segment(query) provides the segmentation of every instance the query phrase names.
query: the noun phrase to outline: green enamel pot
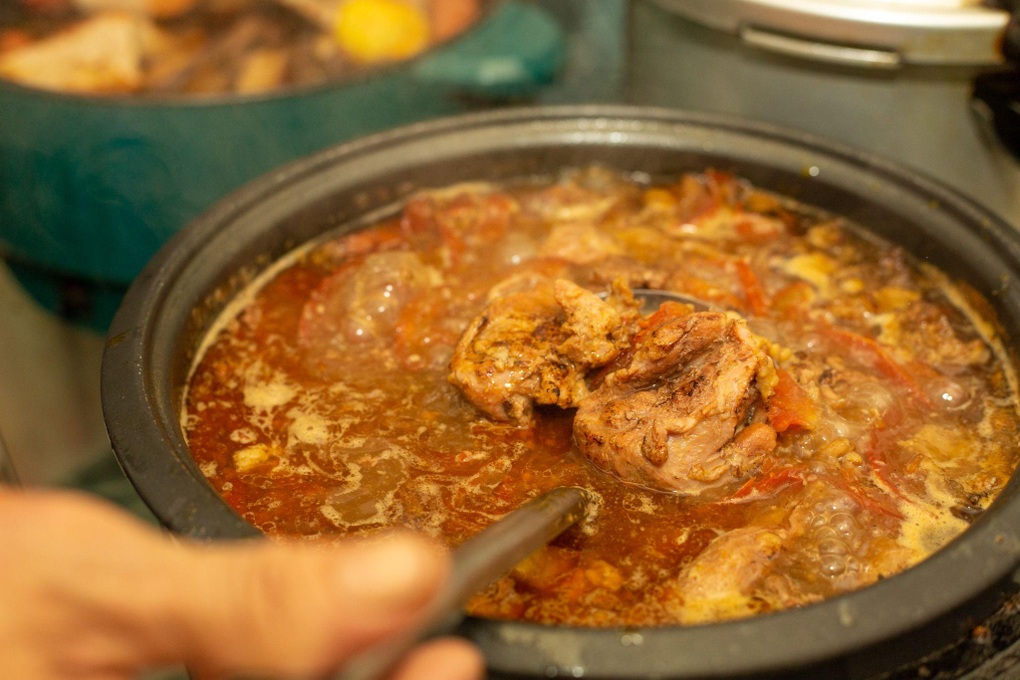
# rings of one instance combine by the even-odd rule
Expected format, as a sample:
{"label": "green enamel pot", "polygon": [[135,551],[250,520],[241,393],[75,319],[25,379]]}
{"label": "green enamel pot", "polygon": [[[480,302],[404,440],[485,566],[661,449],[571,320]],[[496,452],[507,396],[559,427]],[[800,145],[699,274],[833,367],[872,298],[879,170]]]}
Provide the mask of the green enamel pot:
{"label": "green enamel pot", "polygon": [[527,97],[554,81],[566,53],[562,27],[539,6],[510,0],[491,4],[484,18],[460,37],[416,59],[349,81],[252,97],[94,97],[47,92],[0,81],[0,251],[30,293],[55,311],[79,299],[91,303],[91,319],[101,325],[133,278],[169,237],[220,197],[278,166],[339,142],[398,125]]}

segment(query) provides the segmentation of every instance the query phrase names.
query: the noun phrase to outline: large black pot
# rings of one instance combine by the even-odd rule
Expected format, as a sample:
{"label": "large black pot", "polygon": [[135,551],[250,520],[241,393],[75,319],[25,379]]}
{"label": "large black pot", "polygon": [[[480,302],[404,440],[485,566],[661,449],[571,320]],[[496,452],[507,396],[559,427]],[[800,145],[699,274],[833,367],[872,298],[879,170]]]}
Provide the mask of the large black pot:
{"label": "large black pot", "polygon": [[[488,113],[421,124],[347,144],[290,165],[235,192],[174,237],[147,266],[130,289],[112,325],[103,365],[103,405],[113,446],[124,469],[156,516],[173,531],[190,537],[217,539],[252,537],[258,534],[222,501],[191,460],[179,424],[182,388],[198,342],[226,301],[266,265],[299,244],[330,230],[354,230],[414,190],[466,180],[512,178],[595,162],[655,176],[712,167],[741,174],[758,185],[846,215],[970,283],[993,301],[1009,338],[1020,339],[1020,236],[992,214],[943,186],[870,155],[774,127],[667,110],[614,107],[573,107]],[[469,619],[461,629],[484,648],[493,677],[677,678],[755,676],[870,677],[902,666],[969,636],[970,629],[998,609],[1013,594],[1020,555],[1020,482],[1015,477],[992,507],[961,536],[922,564],[866,589],[805,608],[722,624],[635,630],[560,628]]]}

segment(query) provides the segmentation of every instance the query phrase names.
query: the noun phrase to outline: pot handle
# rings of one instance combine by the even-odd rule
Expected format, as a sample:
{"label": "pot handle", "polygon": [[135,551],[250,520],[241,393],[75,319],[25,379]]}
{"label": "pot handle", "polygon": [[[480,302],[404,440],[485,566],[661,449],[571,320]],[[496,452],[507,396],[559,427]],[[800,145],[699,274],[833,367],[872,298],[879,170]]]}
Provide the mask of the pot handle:
{"label": "pot handle", "polygon": [[508,98],[525,97],[553,81],[563,62],[566,53],[565,36],[558,22],[543,9],[517,1],[511,0],[501,4],[495,13],[445,48],[416,62],[411,71],[412,77],[423,85],[453,90],[459,93],[486,98]]}
{"label": "pot handle", "polygon": [[1012,7],[1010,7],[1010,19],[1006,27],[1003,37],[1002,51],[1006,60],[1020,67],[1020,2],[1014,2]]}
{"label": "pot handle", "polygon": [[1011,14],[1002,36],[1001,51],[1006,63],[1004,68],[981,74],[974,80],[973,99],[982,120],[987,123],[1004,147],[1020,161],[1020,0],[1012,0],[1003,3],[1003,8]]}
{"label": "pot handle", "polygon": [[754,47],[785,55],[807,60],[824,62],[841,65],[883,69],[895,69],[900,67],[903,61],[900,54],[892,50],[863,48],[849,45],[840,45],[821,42],[775,32],[747,25],[740,28],[739,35],[744,42]]}

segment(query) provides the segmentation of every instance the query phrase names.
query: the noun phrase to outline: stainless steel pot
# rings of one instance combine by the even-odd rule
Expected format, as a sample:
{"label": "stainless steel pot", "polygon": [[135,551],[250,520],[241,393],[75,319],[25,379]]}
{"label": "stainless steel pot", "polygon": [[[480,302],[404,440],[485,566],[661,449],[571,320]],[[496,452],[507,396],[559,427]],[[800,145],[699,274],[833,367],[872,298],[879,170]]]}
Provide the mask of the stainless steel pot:
{"label": "stainless steel pot", "polygon": [[[966,0],[636,0],[632,5],[629,30],[630,48],[628,98],[631,102],[734,114],[788,126],[850,143],[910,165],[964,191],[1020,227],[1020,162],[997,135],[988,102],[974,98],[975,79],[1004,70],[1006,63],[1003,47],[1010,19],[1009,11]],[[1020,71],[1009,75],[1020,97]],[[1017,116],[1008,103],[1002,114]]]}
{"label": "stainless steel pot", "polygon": [[[259,535],[218,496],[191,459],[179,423],[182,389],[199,342],[223,306],[256,274],[291,249],[326,232],[339,233],[357,229],[415,190],[464,181],[514,179],[595,162],[656,177],[712,167],[741,175],[760,186],[845,215],[967,281],[991,300],[1014,347],[1020,347],[1020,232],[950,188],[864,152],[762,124],[741,123],[724,117],[625,107],[568,107],[514,110],[458,117],[412,126],[344,145],[289,165],[229,196],[179,233],[150,262],[130,288],[112,324],[102,368],[102,400],[111,441],[123,468],[155,515],[174,532],[201,540],[252,537]],[[961,640],[969,640],[971,627],[1004,605],[1015,591],[1020,554],[1020,479],[1014,477],[998,499],[962,536],[916,567],[863,590],[800,609],[722,624],[648,629],[587,629],[470,619],[460,630],[483,647],[493,678],[649,678],[794,677],[867,678],[900,668]]]}

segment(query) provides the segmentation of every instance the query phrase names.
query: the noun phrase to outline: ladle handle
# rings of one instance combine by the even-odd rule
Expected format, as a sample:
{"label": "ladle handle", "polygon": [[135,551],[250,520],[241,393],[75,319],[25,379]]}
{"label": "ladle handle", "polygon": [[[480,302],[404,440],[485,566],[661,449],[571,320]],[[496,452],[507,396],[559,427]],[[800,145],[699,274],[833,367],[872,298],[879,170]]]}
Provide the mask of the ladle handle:
{"label": "ladle handle", "polygon": [[398,637],[389,639],[367,649],[350,660],[333,680],[377,680],[386,676],[415,645],[428,637],[450,632],[462,618],[462,606],[468,598],[508,571],[533,551],[552,540],[582,517],[587,509],[589,495],[584,490],[573,487],[561,487],[538,496],[461,544],[454,552],[452,573],[446,585],[428,605],[427,613],[417,625]]}
{"label": "ladle handle", "polygon": [[1003,34],[1002,43],[1002,51],[1005,58],[1015,66],[1020,66],[1020,2],[1013,0],[1006,6],[1010,13],[1010,18]]}

